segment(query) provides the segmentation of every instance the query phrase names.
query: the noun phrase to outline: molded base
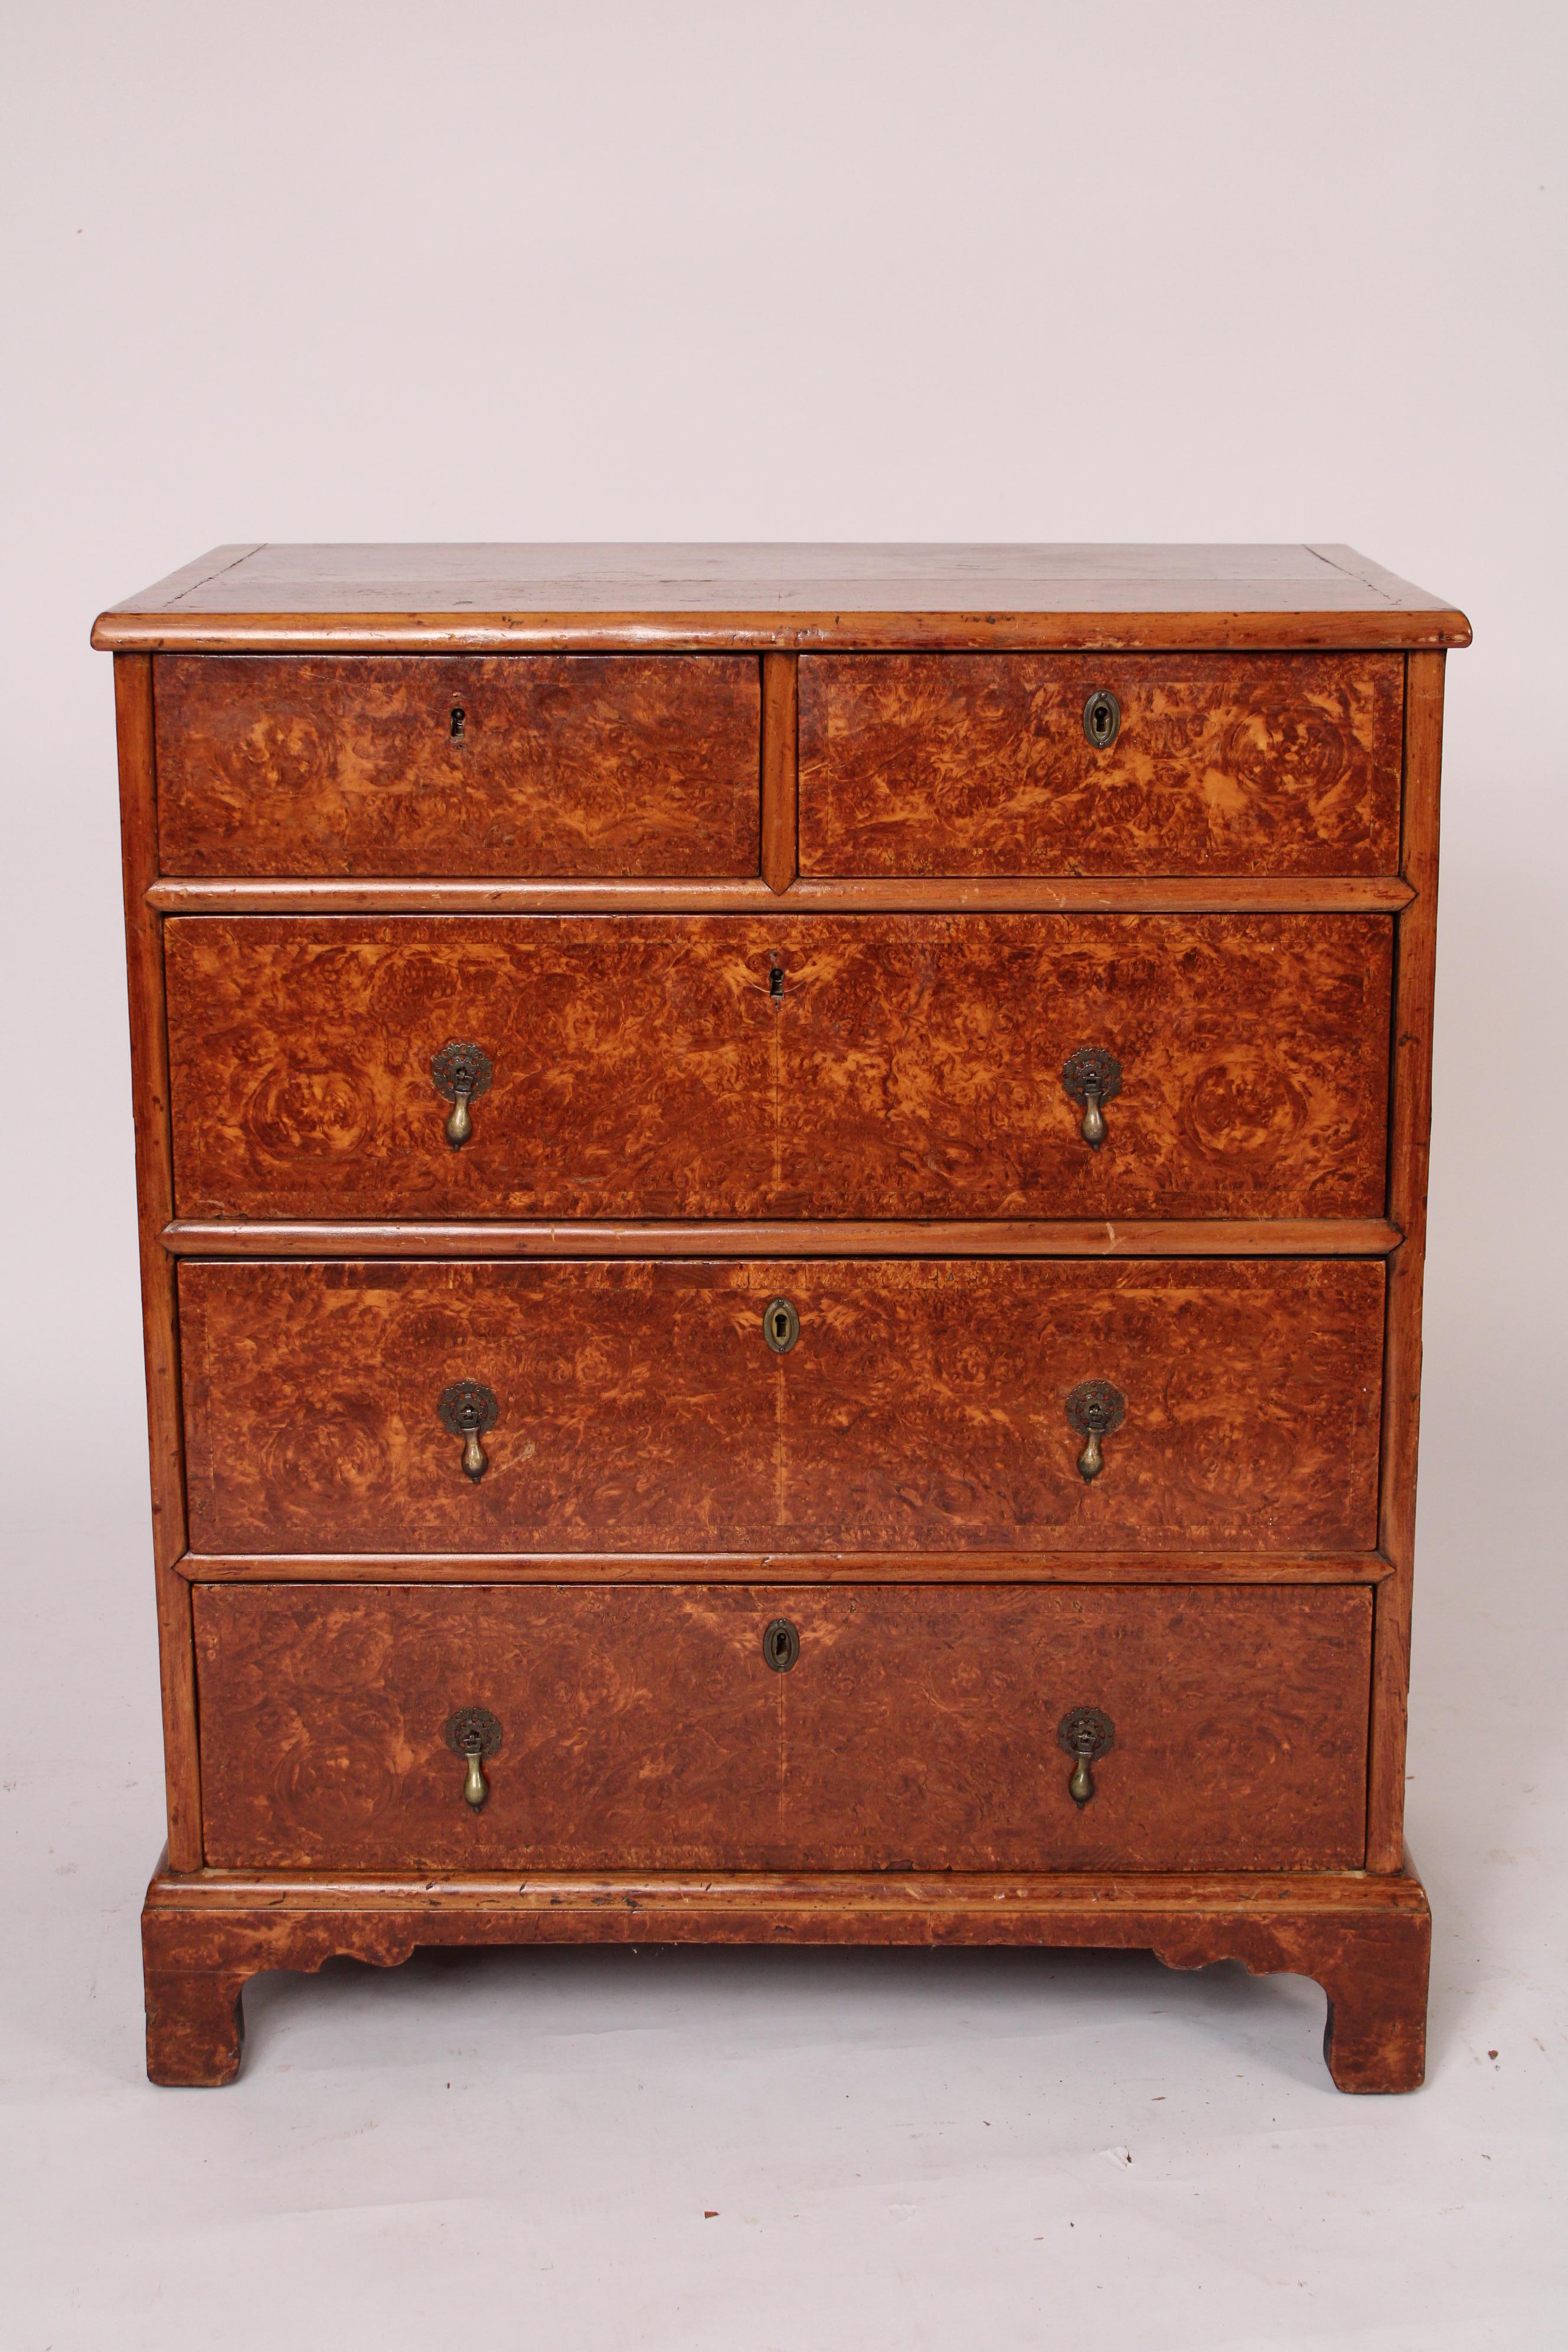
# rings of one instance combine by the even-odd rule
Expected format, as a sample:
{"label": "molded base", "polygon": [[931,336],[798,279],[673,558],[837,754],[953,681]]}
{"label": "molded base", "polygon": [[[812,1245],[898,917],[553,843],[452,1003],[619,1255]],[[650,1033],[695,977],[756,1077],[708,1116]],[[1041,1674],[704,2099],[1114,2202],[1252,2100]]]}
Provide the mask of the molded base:
{"label": "molded base", "polygon": [[592,1874],[437,1879],[307,1876],[284,1873],[154,1874],[142,1915],[149,2076],[163,2085],[218,2085],[235,2079],[240,2061],[244,1982],[264,1969],[315,1970],[332,1956],[396,1966],[420,1946],[621,1942],[978,1945],[1149,1948],[1168,1966],[1191,1969],[1232,1958],[1255,1973],[1298,1973],[1316,1979],[1329,1996],[1324,2053],[1334,2082],[1344,2092],[1404,2092],[1422,2083],[1431,1916],[1408,1860],[1402,1874],[1061,1875],[821,1874]]}

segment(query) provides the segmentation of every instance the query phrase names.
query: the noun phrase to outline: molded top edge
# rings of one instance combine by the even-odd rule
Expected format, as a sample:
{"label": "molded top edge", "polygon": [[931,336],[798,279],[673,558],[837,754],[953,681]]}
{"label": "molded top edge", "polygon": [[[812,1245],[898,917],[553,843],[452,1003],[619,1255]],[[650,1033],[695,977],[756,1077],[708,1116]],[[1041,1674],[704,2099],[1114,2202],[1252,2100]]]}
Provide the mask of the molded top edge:
{"label": "molded top edge", "polygon": [[707,650],[1163,648],[1263,646],[1331,649],[1461,646],[1472,635],[1463,613],[1344,547],[1297,545],[235,545],[217,548],[99,616],[91,642],[109,651]]}

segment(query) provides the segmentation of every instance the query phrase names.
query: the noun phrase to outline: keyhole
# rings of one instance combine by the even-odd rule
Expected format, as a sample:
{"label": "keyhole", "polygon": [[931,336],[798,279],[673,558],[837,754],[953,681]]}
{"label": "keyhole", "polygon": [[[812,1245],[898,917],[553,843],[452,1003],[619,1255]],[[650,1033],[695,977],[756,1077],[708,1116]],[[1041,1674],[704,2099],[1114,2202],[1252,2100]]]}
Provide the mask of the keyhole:
{"label": "keyhole", "polygon": [[772,1621],[764,1632],[762,1646],[765,1664],[773,1672],[782,1674],[790,1671],[799,1657],[801,1645],[798,1629],[788,1619]]}
{"label": "keyhole", "polygon": [[784,990],[785,982],[783,969],[775,965],[771,971],[769,981],[769,991],[771,998],[774,1001],[782,1000]]}
{"label": "keyhole", "polygon": [[791,1301],[776,1297],[765,1307],[762,1319],[764,1340],[771,1350],[780,1355],[789,1352],[798,1339],[800,1332],[800,1316]]}
{"label": "keyhole", "polygon": [[1092,747],[1099,749],[1108,748],[1119,732],[1121,716],[1121,706],[1115,695],[1107,689],[1099,689],[1089,696],[1084,708],[1083,718],[1084,731]]}
{"label": "keyhole", "polygon": [[460,705],[453,705],[450,714],[450,740],[455,742],[463,740],[465,737],[466,724],[466,709]]}

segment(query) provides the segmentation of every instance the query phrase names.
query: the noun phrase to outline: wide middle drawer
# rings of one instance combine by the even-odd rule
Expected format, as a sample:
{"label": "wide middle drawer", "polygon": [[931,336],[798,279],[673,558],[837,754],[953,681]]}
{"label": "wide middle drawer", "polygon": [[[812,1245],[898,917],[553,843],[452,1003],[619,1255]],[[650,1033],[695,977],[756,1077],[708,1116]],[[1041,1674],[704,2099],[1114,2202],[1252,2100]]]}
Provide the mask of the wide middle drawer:
{"label": "wide middle drawer", "polygon": [[1376,1543],[1384,1266],[1366,1260],[968,1261],[183,1263],[179,1278],[190,1540],[198,1554],[1041,1550],[1371,1549]]}
{"label": "wide middle drawer", "polygon": [[[1378,1216],[1383,1213],[1393,924],[1384,915],[1060,915],[932,917],[179,917],[165,925],[176,1206],[186,1218],[585,1217]],[[466,1142],[449,1144],[460,1066],[469,1073]],[[1102,1141],[1085,1140],[1089,1071],[1100,1072]]]}

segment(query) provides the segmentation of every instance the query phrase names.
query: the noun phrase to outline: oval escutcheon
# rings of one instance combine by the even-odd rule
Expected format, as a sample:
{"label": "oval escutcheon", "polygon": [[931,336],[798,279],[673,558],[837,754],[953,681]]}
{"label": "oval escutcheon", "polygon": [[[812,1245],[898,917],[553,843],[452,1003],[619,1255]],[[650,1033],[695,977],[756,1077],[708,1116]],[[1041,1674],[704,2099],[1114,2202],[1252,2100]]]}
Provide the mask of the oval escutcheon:
{"label": "oval escutcheon", "polygon": [[779,1355],[786,1354],[795,1347],[800,1336],[800,1317],[793,1302],[781,1297],[770,1300],[763,1312],[763,1329],[765,1341],[771,1350]]}

